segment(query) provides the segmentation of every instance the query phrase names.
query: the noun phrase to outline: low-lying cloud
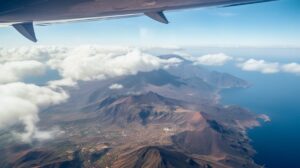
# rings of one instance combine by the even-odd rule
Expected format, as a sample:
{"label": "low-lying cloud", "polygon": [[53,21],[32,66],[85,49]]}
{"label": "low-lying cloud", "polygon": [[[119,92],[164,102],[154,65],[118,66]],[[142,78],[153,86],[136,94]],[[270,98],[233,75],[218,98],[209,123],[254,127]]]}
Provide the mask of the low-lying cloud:
{"label": "low-lying cloud", "polygon": [[8,128],[13,125],[18,124],[24,124],[24,132],[18,133],[22,140],[26,142],[36,139],[50,137],[50,132],[45,131],[41,131],[35,126],[39,120],[38,114],[39,110],[47,107],[51,105],[58,104],[66,100],[68,96],[65,92],[61,91],[54,91],[46,87],[37,86],[32,84],[18,83],[12,83],[8,84],[0,85],[0,129]]}
{"label": "low-lying cloud", "polygon": [[57,57],[66,51],[67,51],[68,47],[52,46],[33,46],[31,47],[26,47],[10,48],[6,49],[2,48],[0,48],[0,63],[10,62],[17,61],[22,61],[35,60],[41,62],[47,61],[50,57]]}
{"label": "low-lying cloud", "polygon": [[220,53],[216,54],[210,54],[199,57],[198,57],[193,60],[195,65],[199,65],[216,66],[221,66],[228,62],[229,61],[233,59],[233,58],[223,53]]}
{"label": "low-lying cloud", "polygon": [[0,84],[7,83],[16,82],[20,81],[24,78],[28,76],[33,76],[42,75],[45,73],[46,67],[43,63],[33,60],[29,60],[27,61],[18,61],[8,62],[1,64],[0,65]]}
{"label": "low-lying cloud", "polygon": [[52,68],[58,70],[62,77],[65,79],[76,81],[82,80],[83,81],[98,80],[111,78],[120,76],[129,75],[133,75],[139,72],[146,72],[163,68],[167,68],[171,66],[175,66],[181,62],[181,60],[176,58],[171,58],[166,60],[143,52],[137,49],[114,53],[104,52],[100,50],[96,47],[80,47],[66,52],[67,56],[58,58],[53,58],[48,61],[48,65]]}
{"label": "low-lying cloud", "polygon": [[269,74],[276,73],[280,71],[280,68],[279,63],[270,63],[263,60],[260,60],[250,59],[242,63],[239,63],[238,66],[239,67],[243,70],[246,71],[257,71],[262,73]]}
{"label": "low-lying cloud", "polygon": [[245,61],[237,64],[238,67],[245,71],[253,71],[260,72],[266,74],[273,74],[281,72],[283,72],[295,74],[300,74],[300,64],[294,62],[292,63],[285,64],[281,64],[277,62],[268,62],[264,60],[249,59]]}
{"label": "low-lying cloud", "polygon": [[291,73],[298,74],[300,75],[300,64],[296,63],[288,63],[290,64],[286,64],[282,66],[282,70],[285,72]]}
{"label": "low-lying cloud", "polygon": [[114,90],[119,90],[124,88],[124,86],[120,84],[116,83],[111,85],[110,84],[109,89]]}

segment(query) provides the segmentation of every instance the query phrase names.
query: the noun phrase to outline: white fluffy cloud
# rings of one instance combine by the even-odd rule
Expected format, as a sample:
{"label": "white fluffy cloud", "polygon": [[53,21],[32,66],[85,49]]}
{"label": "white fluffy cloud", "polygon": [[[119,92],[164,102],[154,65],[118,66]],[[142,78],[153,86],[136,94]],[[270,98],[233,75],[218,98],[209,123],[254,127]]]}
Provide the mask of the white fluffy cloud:
{"label": "white fluffy cloud", "polygon": [[22,80],[24,77],[29,76],[34,76],[41,75],[45,73],[46,67],[43,63],[37,61],[31,60],[27,60],[29,61],[18,61],[8,62],[1,64],[0,65],[0,85],[1,83],[5,83],[16,82]]}
{"label": "white fluffy cloud", "polygon": [[291,64],[286,64],[282,66],[282,70],[285,72],[291,73],[300,74],[300,64],[296,63],[289,63]]}
{"label": "white fluffy cloud", "polygon": [[36,125],[39,120],[38,113],[39,109],[47,107],[51,105],[60,103],[66,100],[69,96],[64,92],[54,91],[46,87],[42,87],[31,84],[17,83],[11,83],[9,84],[0,85],[0,129],[6,128],[15,124],[23,124],[25,127],[24,132],[18,134],[22,139],[24,141],[29,141],[33,139],[37,139],[51,137],[49,132],[44,132],[39,130]]}
{"label": "white fluffy cloud", "polygon": [[260,60],[250,59],[242,63],[239,63],[238,66],[239,67],[243,70],[248,71],[257,71],[262,73],[269,74],[276,73],[280,71],[280,68],[279,63],[273,62],[267,62],[264,60]]}
{"label": "white fluffy cloud", "polygon": [[28,47],[8,48],[0,48],[0,63],[10,62],[15,61],[20,61],[35,60],[40,62],[44,62],[48,60],[53,57],[58,57],[62,56],[63,53],[67,52],[70,47],[56,46],[33,46],[32,47]]}
{"label": "white fluffy cloud", "polygon": [[220,54],[210,54],[195,58],[194,60],[194,64],[197,65],[202,65],[215,66],[219,66],[223,65],[229,61],[233,58],[223,53],[218,53]]}
{"label": "white fluffy cloud", "polygon": [[64,78],[62,79],[51,81],[48,82],[48,86],[53,89],[57,89],[63,87],[75,87],[77,84],[77,82],[69,78]]}
{"label": "white fluffy cloud", "polygon": [[41,107],[46,107],[50,105],[57,104],[65,100],[68,96],[65,92],[61,91],[61,92],[54,91],[47,87],[43,87],[32,84],[28,84],[17,82],[19,83],[13,83],[2,85],[0,85],[0,95],[3,96],[11,96],[16,97],[27,100]]}
{"label": "white fluffy cloud", "polygon": [[[166,68],[170,66],[179,64],[181,60],[176,58],[172,58],[167,60],[148,54],[137,49],[131,49],[127,47],[119,46],[110,46],[84,45],[86,46],[70,47],[42,46],[32,47],[26,47],[7,49],[0,49],[0,71],[0,84],[19,81],[27,75],[37,75],[43,72],[42,65],[46,64],[46,68],[50,68],[58,71],[62,78],[61,80],[51,81],[49,83],[52,87],[65,86],[74,86],[78,80],[86,81],[90,80],[105,79],[118,76],[135,74],[138,72],[145,72],[162,68]],[[18,66],[18,64],[23,64],[23,66]]]}
{"label": "white fluffy cloud", "polygon": [[131,50],[119,52],[104,52],[98,48],[89,46],[85,46],[83,47],[79,47],[75,49],[70,50],[65,57],[49,59],[48,63],[53,69],[57,69],[60,73],[62,77],[67,79],[71,79],[75,81],[81,80],[85,81],[101,79],[105,79],[119,76],[136,74],[138,72],[146,72],[162,68],[166,68],[170,66],[179,64],[181,60],[173,58],[167,60],[148,54],[144,53],[139,50]]}
{"label": "white fluffy cloud", "polygon": [[109,89],[114,90],[116,90],[123,89],[123,85],[116,83],[114,84],[112,84],[109,88]]}

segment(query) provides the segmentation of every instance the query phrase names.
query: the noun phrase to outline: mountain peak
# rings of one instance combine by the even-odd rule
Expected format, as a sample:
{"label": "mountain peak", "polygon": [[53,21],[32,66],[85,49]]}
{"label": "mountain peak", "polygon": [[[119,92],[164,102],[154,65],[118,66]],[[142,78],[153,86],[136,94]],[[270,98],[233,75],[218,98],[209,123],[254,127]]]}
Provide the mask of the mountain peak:
{"label": "mountain peak", "polygon": [[174,149],[162,146],[146,146],[148,147],[143,147],[136,150],[124,157],[119,158],[115,163],[115,167],[125,168],[126,167],[139,167],[150,168],[154,167],[159,168],[171,168],[175,167],[194,168],[203,168],[209,166],[208,164],[203,164],[199,163],[192,158],[185,154],[179,151],[174,150]]}

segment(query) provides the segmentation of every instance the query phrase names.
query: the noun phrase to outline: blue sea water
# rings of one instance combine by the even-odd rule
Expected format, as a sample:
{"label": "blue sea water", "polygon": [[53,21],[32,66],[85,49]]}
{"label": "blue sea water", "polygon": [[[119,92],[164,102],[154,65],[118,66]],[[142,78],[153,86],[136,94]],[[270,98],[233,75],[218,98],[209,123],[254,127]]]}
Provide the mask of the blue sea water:
{"label": "blue sea water", "polygon": [[251,88],[243,89],[230,89],[222,91],[221,96],[222,96],[221,103],[226,104],[235,104],[247,108],[256,113],[261,113],[266,114],[271,117],[271,122],[263,123],[261,127],[257,127],[248,131],[249,136],[252,140],[252,145],[257,152],[254,159],[258,164],[263,165],[267,168],[300,168],[300,89],[300,75],[283,73],[271,74],[263,74],[256,72],[247,72],[239,70],[232,65],[230,65],[221,69],[246,80],[252,84]]}

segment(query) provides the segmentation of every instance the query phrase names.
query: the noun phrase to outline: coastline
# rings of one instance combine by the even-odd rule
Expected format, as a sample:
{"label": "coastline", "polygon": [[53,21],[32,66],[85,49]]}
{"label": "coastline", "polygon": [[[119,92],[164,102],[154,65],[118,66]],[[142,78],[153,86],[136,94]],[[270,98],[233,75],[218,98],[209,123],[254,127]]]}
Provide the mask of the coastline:
{"label": "coastline", "polygon": [[[252,156],[251,157],[255,163],[261,165],[263,168],[265,165],[258,161],[256,158],[258,151],[257,151],[258,149],[254,147],[253,143],[254,141],[249,132],[251,131],[255,131],[256,128],[263,127],[264,122],[265,123],[272,122],[271,117],[265,114],[258,113],[251,110],[248,110],[252,113],[256,115],[256,123],[251,123],[253,124],[248,125],[244,131],[244,135],[249,139],[249,144],[254,151],[254,155]],[[245,88],[237,87],[220,89],[216,98],[218,104],[225,106],[230,106],[230,103],[225,103],[224,100],[225,99],[223,94],[222,96],[222,94],[224,91],[240,89],[245,89],[250,88],[250,86],[248,87],[243,87]],[[235,105],[245,109],[247,109],[237,103]]]}

